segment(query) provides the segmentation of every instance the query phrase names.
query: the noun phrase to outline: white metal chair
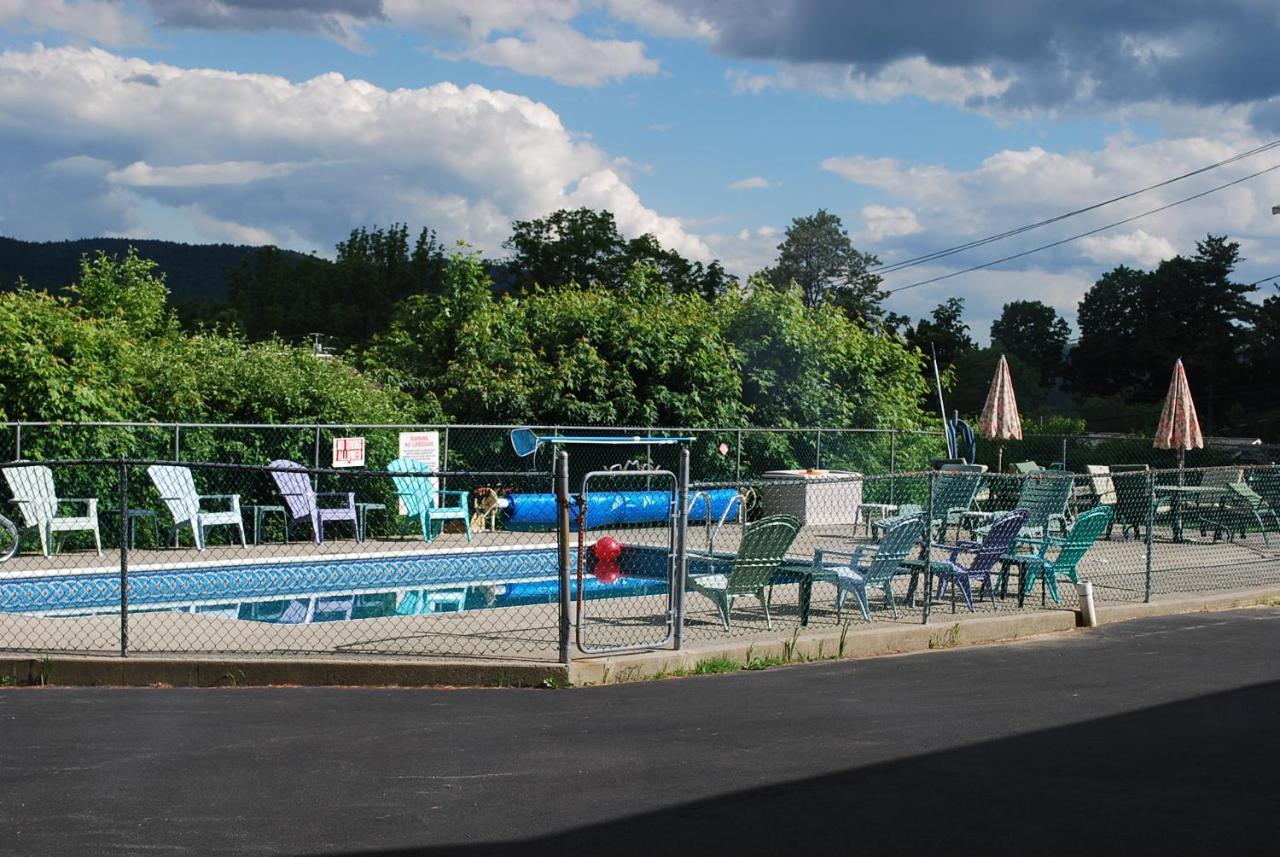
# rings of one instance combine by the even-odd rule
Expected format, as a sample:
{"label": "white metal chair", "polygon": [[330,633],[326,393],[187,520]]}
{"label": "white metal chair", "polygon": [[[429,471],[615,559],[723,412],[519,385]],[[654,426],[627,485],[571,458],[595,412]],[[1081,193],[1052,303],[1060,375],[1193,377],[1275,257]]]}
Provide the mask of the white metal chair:
{"label": "white metal chair", "polygon": [[[96,498],[57,498],[51,469],[42,465],[17,465],[3,468],[4,475],[20,511],[25,527],[37,527],[43,555],[49,556],[54,542],[54,533],[84,531],[93,532],[97,554],[102,555]],[[60,515],[58,510],[61,504],[84,504],[84,515]]]}
{"label": "white metal chair", "polygon": [[[199,495],[190,469],[184,466],[155,464],[148,467],[148,474],[169,511],[174,523],[174,542],[177,546],[177,529],[184,524],[190,524],[197,550],[205,550],[207,528],[214,526],[233,526],[238,530],[242,546],[246,546],[244,527],[239,494],[215,495]],[[202,507],[202,502],[211,501],[226,501],[227,509],[210,510]]]}

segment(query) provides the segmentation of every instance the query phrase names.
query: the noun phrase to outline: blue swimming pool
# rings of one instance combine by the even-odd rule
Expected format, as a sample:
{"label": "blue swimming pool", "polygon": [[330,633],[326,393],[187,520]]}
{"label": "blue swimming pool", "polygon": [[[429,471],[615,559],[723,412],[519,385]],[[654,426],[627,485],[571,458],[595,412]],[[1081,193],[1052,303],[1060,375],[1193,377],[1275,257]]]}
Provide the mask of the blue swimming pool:
{"label": "blue swimming pool", "polygon": [[[556,550],[539,549],[439,553],[425,555],[135,571],[129,575],[128,598],[131,612],[170,611],[210,613],[252,621],[290,623],[482,609],[557,602],[559,595]],[[119,611],[121,582],[117,572],[103,572],[51,577],[0,580],[0,612],[52,615],[87,615]],[[657,551],[630,550],[621,577],[585,575],[583,596],[590,599],[666,593],[665,555]],[[576,573],[571,586],[571,597],[577,598]]]}

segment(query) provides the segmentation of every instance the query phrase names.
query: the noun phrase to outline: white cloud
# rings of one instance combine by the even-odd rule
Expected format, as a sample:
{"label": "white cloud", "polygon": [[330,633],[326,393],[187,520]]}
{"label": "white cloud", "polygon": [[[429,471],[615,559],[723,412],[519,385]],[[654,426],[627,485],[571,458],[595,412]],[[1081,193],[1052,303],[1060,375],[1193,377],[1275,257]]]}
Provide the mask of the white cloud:
{"label": "white cloud", "polygon": [[863,231],[854,236],[854,240],[880,241],[888,237],[912,235],[923,230],[912,210],[904,207],[890,208],[879,205],[868,205],[861,210],[865,226]]}
{"label": "white cloud", "polygon": [[1139,267],[1150,268],[1155,266],[1162,260],[1178,254],[1179,250],[1166,238],[1152,235],[1141,228],[1133,231],[1115,234],[1102,234],[1086,237],[1080,240],[1081,251],[1089,259],[1111,265],[1121,263]]}
{"label": "white cloud", "polygon": [[670,37],[708,39],[716,37],[716,30],[712,24],[699,16],[689,14],[661,0],[604,0],[609,12],[616,18],[633,23],[651,35]]}
{"label": "white cloud", "polygon": [[76,38],[114,47],[144,44],[147,40],[145,26],[120,3],[113,0],[0,0],[0,27],[29,30],[37,33],[49,31],[61,32]]}
{"label": "white cloud", "polygon": [[121,169],[113,170],[107,174],[107,180],[115,184],[137,187],[195,187],[213,185],[240,185],[271,178],[280,178],[296,172],[302,165],[291,163],[266,164],[254,161],[231,161],[209,164],[192,164],[177,166],[153,166],[143,161],[137,161]]}
{"label": "white cloud", "polygon": [[728,185],[728,189],[737,190],[763,189],[775,186],[774,183],[763,177],[759,176],[753,176],[732,182]]}
{"label": "white cloud", "polygon": [[731,69],[725,73],[737,94],[756,94],[768,90],[791,90],[814,91],[829,97],[881,103],[908,96],[917,96],[932,101],[960,105],[972,99],[999,96],[1011,83],[986,67],[957,68],[934,65],[920,56],[896,61],[873,73],[863,72],[850,65],[819,63],[783,63],[772,74],[755,74],[739,69]]}
{"label": "white cloud", "polygon": [[487,65],[505,67],[524,75],[548,78],[564,85],[594,87],[633,76],[648,76],[658,73],[659,63],[645,55],[645,45],[637,41],[603,40],[590,39],[571,26],[555,23],[541,23],[528,26],[524,31],[528,38],[510,36],[476,44],[467,49],[461,56]]}
{"label": "white cloud", "polygon": [[[827,158],[821,167],[865,189],[876,201],[863,207],[864,226],[854,243],[890,264],[1021,227],[1147,187],[1252,148],[1265,141],[1231,131],[1220,136],[1143,141],[1124,134],[1110,139],[1099,149],[1055,153],[1039,147],[997,152],[969,170],[861,156]],[[964,297],[975,320],[998,315],[1002,303],[1015,297],[1045,300],[1073,318],[1075,304],[1097,277],[1119,264],[1147,269],[1174,255],[1194,255],[1196,242],[1212,232],[1240,242],[1244,259],[1236,276],[1244,282],[1272,273],[1280,260],[1280,219],[1269,216],[1270,205],[1280,200],[1280,173],[1271,173],[1179,206],[1043,251],[899,293],[891,303],[918,317],[951,294]],[[1275,156],[1262,155],[985,246],[969,249],[938,261],[885,273],[885,287],[896,288],[997,260],[1111,224],[1176,201],[1272,165]],[[1005,291],[993,290],[992,283],[1010,283]]]}
{"label": "white cloud", "polygon": [[650,210],[616,171],[608,154],[570,132],[547,105],[501,91],[442,83],[422,88],[389,90],[331,73],[296,83],[274,76],[175,67],[88,48],[37,49],[0,53],[0,148],[10,154],[0,165],[0,195],[9,211],[22,211],[23,238],[59,238],[135,231],[168,215],[215,241],[230,234],[275,236],[288,246],[328,248],[353,227],[401,221],[435,227],[448,241],[459,237],[497,254],[513,220],[542,216],[557,208],[584,205],[610,208],[624,234],[652,232],[668,245],[701,259],[710,256],[705,244],[676,219]]}

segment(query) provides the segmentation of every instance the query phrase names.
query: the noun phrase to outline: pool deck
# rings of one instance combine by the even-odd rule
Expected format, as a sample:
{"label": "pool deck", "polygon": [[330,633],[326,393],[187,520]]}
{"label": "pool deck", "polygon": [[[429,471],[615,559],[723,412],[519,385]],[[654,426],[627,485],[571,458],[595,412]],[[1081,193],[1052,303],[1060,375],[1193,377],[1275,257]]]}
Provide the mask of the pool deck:
{"label": "pool deck", "polygon": [[[295,625],[250,622],[208,614],[172,612],[130,612],[127,629],[130,655],[160,654],[186,656],[209,653],[257,656],[299,655],[374,658],[393,655],[534,664],[558,660],[558,606],[551,603],[500,608]],[[445,533],[429,544],[416,537],[370,539],[360,545],[350,540],[211,547],[207,550],[141,548],[128,552],[131,572],[324,560],[414,557],[463,551],[469,554],[555,547],[554,533],[480,532],[469,545],[463,534]],[[1215,542],[1209,538],[1177,543],[1162,537],[1152,546],[1152,596],[1280,584],[1280,538],[1265,546],[1258,535],[1244,540]],[[773,631],[766,626],[760,605],[748,599],[734,609],[732,629],[726,633],[711,602],[696,593],[688,596],[684,639],[690,644],[740,643],[763,645],[786,635],[865,625],[852,602],[838,620],[834,607],[834,590],[826,583],[815,586],[809,625],[801,627],[798,585],[778,585],[772,595]],[[575,614],[575,658],[591,658],[600,648],[662,648],[668,640],[668,602],[664,595],[588,600],[580,617]],[[0,649],[113,655],[120,651],[121,621],[117,614],[62,619],[5,613],[0,616]],[[1146,577],[1145,543],[1116,538],[1099,542],[1080,565],[1081,578],[1092,580],[1099,605],[1131,605],[1143,602]],[[21,555],[3,566],[2,577],[40,578],[91,573],[119,574],[119,552],[70,551],[50,557]],[[803,527],[789,556],[798,566],[811,562],[816,547],[846,551],[867,539],[848,524]],[[950,599],[933,604],[934,624],[1040,612],[1039,592],[1021,610],[1013,596],[980,604],[973,615]],[[666,546],[669,535],[662,527],[640,527],[587,533],[585,542],[608,535],[632,545]],[[870,627],[921,627],[921,607],[901,604],[899,617],[874,602]],[[728,524],[716,537],[716,552],[735,552],[742,527]],[[1060,604],[1044,602],[1043,612],[1075,615],[1075,592],[1067,585]],[[690,527],[690,549],[705,550],[707,538],[703,527]],[[907,577],[894,584],[898,600],[905,601]]]}

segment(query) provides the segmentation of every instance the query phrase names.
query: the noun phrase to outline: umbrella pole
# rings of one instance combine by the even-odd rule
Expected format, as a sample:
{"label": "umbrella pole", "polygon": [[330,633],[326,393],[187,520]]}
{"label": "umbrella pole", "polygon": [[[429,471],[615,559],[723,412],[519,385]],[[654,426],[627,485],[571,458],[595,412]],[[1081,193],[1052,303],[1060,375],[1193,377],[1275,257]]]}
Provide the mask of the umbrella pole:
{"label": "umbrella pole", "polygon": [[1003,456],[1003,447],[1004,445],[1002,441],[998,447],[998,454],[997,473],[1001,473],[1003,470],[1002,462]]}

